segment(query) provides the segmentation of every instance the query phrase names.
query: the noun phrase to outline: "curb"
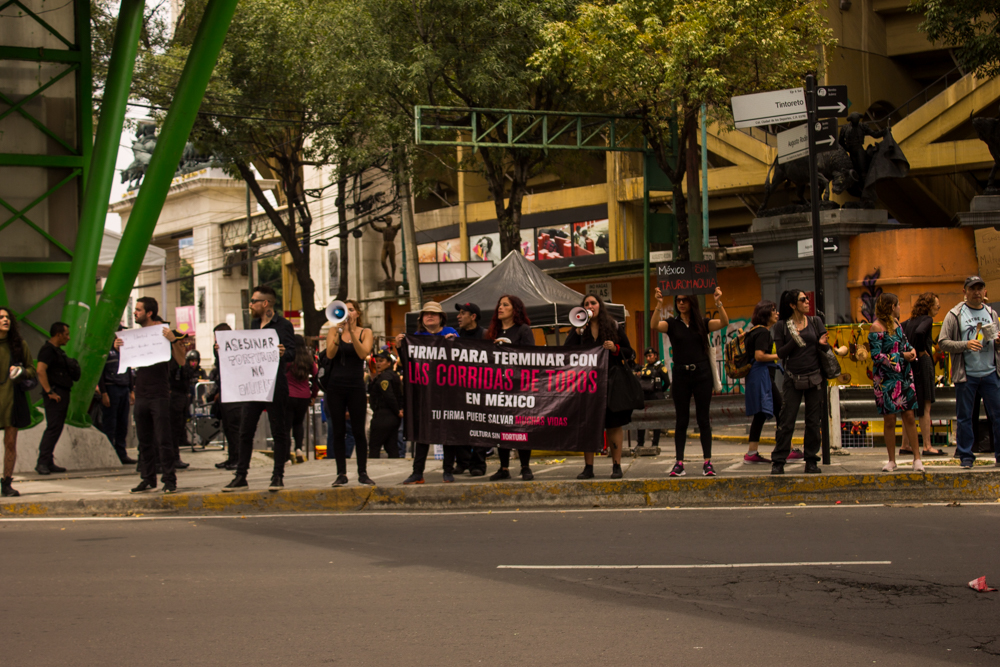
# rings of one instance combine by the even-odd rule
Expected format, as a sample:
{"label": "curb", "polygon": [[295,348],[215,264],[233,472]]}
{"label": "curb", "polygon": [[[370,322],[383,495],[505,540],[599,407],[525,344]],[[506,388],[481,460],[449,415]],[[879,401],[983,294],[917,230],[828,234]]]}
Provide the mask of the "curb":
{"label": "curb", "polygon": [[0,504],[0,517],[132,516],[336,512],[419,510],[470,510],[552,508],[611,508],[756,505],[806,503],[828,504],[843,503],[993,501],[1000,499],[1000,470],[973,473],[929,474],[914,473],[825,475],[817,476],[798,475],[692,479],[660,479],[464,484],[426,486],[287,490],[276,493],[258,491],[232,494],[219,492],[61,501],[11,502]]}

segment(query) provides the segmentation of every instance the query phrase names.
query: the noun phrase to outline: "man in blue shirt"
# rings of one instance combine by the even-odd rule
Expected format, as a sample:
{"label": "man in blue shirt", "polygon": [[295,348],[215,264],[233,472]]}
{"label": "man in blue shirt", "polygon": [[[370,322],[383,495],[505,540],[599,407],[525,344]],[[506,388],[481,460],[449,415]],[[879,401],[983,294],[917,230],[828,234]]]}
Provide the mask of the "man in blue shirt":
{"label": "man in blue shirt", "polygon": [[[978,390],[993,424],[995,446],[1000,448],[1000,369],[996,341],[1000,333],[1000,322],[995,311],[985,303],[986,291],[985,282],[978,276],[971,276],[964,283],[964,301],[950,310],[943,321],[938,343],[941,350],[951,355],[952,369],[952,381],[956,388],[957,436],[957,455],[963,468],[970,469],[974,466],[972,414],[975,397]],[[1000,449],[995,454],[1000,468]]]}

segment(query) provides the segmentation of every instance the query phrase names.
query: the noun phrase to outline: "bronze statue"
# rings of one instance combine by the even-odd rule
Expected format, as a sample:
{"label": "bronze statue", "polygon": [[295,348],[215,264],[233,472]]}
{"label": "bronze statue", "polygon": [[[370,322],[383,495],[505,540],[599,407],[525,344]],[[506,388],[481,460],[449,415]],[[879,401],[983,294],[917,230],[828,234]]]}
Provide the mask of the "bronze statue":
{"label": "bronze statue", "polygon": [[865,138],[869,136],[877,139],[884,137],[886,130],[873,130],[865,123],[861,122],[861,113],[853,112],[847,118],[848,123],[840,127],[838,143],[849,155],[854,169],[862,176],[867,173],[869,165],[869,156],[864,146]]}
{"label": "bronze statue", "polygon": [[[373,229],[383,235],[383,240],[381,258],[381,264],[386,276],[387,282],[394,283],[396,270],[395,249],[394,239],[401,227],[401,222],[394,225],[391,222],[391,218],[384,216],[383,217],[374,219],[370,223]],[[385,225],[380,228],[377,224],[380,220]]]}
{"label": "bronze statue", "polygon": [[156,145],[156,125],[152,123],[141,123],[136,133],[136,140],[131,144],[134,158],[132,163],[122,171],[122,183],[129,182],[129,189],[133,190],[140,184],[149,164]]}
{"label": "bronze statue", "polygon": [[985,117],[972,119],[973,127],[979,139],[986,144],[995,162],[987,178],[987,183],[983,194],[990,195],[1000,195],[1000,188],[996,187],[995,179],[1000,161],[1000,112],[996,118]]}

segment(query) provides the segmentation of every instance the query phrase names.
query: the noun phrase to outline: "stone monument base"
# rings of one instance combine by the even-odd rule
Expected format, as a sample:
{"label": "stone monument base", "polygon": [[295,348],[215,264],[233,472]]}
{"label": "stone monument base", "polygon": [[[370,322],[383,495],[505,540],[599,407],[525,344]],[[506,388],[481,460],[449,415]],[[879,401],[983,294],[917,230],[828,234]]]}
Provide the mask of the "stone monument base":
{"label": "stone monument base", "polygon": [[956,215],[954,222],[960,227],[970,227],[974,228],[989,227],[995,227],[1000,228],[1000,195],[981,195],[973,198],[971,203],[969,212],[961,212]]}
{"label": "stone monument base", "polygon": [[[879,209],[845,208],[820,210],[820,223],[823,228],[829,225],[842,226],[835,233],[850,235],[874,231],[871,226],[889,225],[887,211]],[[780,230],[792,228],[811,227],[812,221],[811,212],[805,211],[754,219],[748,234]],[[855,225],[863,227],[852,234],[848,228]]]}
{"label": "stone monument base", "polygon": [[[83,428],[66,425],[59,439],[54,452],[55,463],[72,471],[105,469],[123,467],[107,437],[99,430],[93,427]],[[17,442],[17,457],[14,473],[26,473],[33,472],[37,461],[39,444],[45,429],[45,420],[33,428],[19,431]]]}

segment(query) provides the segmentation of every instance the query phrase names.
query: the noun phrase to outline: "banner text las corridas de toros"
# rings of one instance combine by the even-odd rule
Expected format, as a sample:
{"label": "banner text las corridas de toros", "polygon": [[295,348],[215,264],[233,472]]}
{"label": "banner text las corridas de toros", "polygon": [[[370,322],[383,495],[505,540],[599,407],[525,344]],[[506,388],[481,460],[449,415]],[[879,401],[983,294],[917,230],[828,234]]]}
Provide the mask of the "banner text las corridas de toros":
{"label": "banner text las corridas de toros", "polygon": [[607,350],[597,346],[581,347],[518,347],[482,341],[408,335],[403,351],[406,403],[406,434],[408,439],[429,444],[454,444],[562,451],[598,451],[602,448],[607,385]]}

